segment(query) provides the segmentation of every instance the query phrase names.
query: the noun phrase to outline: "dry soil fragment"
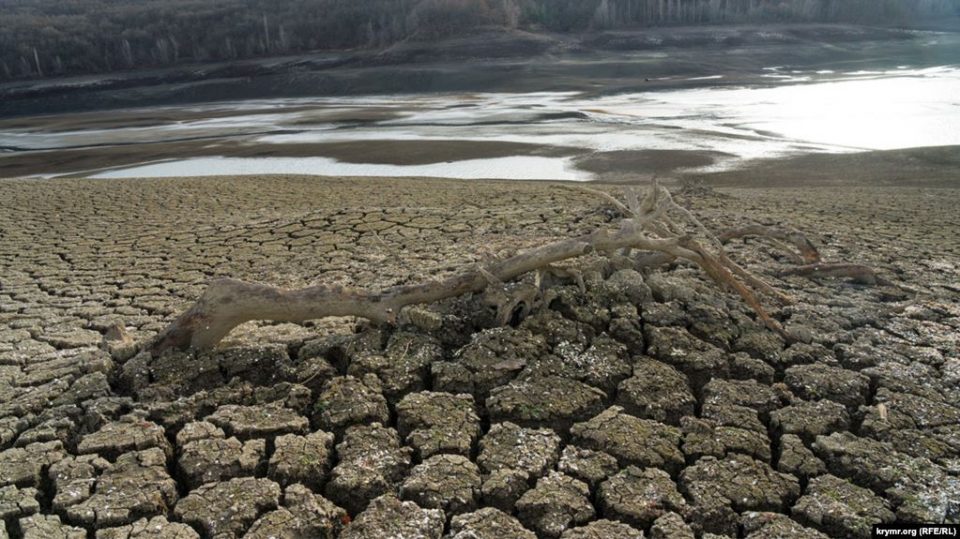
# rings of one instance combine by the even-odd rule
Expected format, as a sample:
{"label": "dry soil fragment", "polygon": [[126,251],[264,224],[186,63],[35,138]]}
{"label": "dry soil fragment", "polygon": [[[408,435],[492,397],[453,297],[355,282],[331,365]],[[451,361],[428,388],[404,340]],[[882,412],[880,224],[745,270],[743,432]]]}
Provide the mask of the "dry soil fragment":
{"label": "dry soil fragment", "polygon": [[592,490],[601,482],[618,471],[617,459],[603,452],[579,448],[575,446],[569,445],[564,448],[558,466],[558,470],[570,476],[585,482]]}
{"label": "dry soil fragment", "polygon": [[856,410],[860,405],[865,404],[869,391],[869,378],[861,373],[823,364],[811,364],[792,367],[785,371],[784,381],[795,394],[807,400],[816,400],[827,399],[845,405],[851,410]]}
{"label": "dry soil fragment", "polygon": [[650,530],[650,535],[651,539],[694,539],[695,535],[693,530],[683,519],[680,515],[671,512],[658,517],[654,522]]}
{"label": "dry soil fragment", "polygon": [[66,455],[61,442],[56,441],[44,443],[35,443],[22,448],[13,448],[0,452],[0,486],[13,485],[22,487],[39,486],[44,469],[50,465],[63,459]]}
{"label": "dry soil fragment", "polygon": [[720,426],[709,420],[704,420],[689,416],[681,420],[682,430],[684,434],[683,451],[688,458],[695,459],[704,456],[714,456],[720,458],[732,453],[739,453],[748,455],[766,462],[770,462],[770,440],[765,432],[728,426]]}
{"label": "dry soil fragment", "polygon": [[523,527],[517,519],[504,512],[494,508],[486,507],[474,512],[462,515],[454,516],[451,521],[450,530],[450,539],[536,539],[536,535]]}
{"label": "dry soil fragment", "polygon": [[263,513],[277,508],[281,492],[280,486],[270,480],[246,477],[232,479],[226,482],[208,484],[200,487],[178,502],[174,510],[176,517],[196,528],[203,530],[206,535],[217,538],[230,539],[242,536],[249,526]]}
{"label": "dry soil fragment", "polygon": [[15,519],[35,514],[40,511],[40,505],[37,499],[38,491],[34,488],[26,488],[20,489],[13,485],[9,485],[4,487],[0,487],[0,522],[9,519]]}
{"label": "dry soil fragment", "polygon": [[441,454],[431,457],[415,467],[399,489],[401,498],[415,501],[420,507],[440,509],[448,515],[460,514],[476,509],[481,487],[481,479],[480,472],[476,465],[465,456]]}
{"label": "dry soil fragment", "polygon": [[389,413],[386,400],[382,394],[379,379],[374,375],[368,375],[362,379],[351,376],[337,377],[325,384],[313,410],[313,417],[316,424],[326,430],[339,433],[354,424],[388,423]]}
{"label": "dry soil fragment", "polygon": [[816,457],[810,449],[806,447],[801,439],[797,435],[787,434],[780,438],[780,451],[777,466],[778,471],[784,472],[802,478],[808,478],[826,473],[826,466],[820,459]]}
{"label": "dry soil fragment", "polygon": [[368,374],[375,374],[383,383],[383,393],[391,403],[395,403],[406,394],[424,389],[428,377],[431,363],[442,359],[443,351],[436,339],[427,335],[404,332],[399,332],[392,335],[382,354],[362,354],[353,359],[346,373],[360,378]]}
{"label": "dry soil fragment", "polygon": [[183,476],[191,489],[207,483],[221,481],[236,477],[254,474],[259,463],[266,456],[266,444],[264,439],[252,440],[242,443],[236,438],[232,437],[228,439],[218,438],[208,438],[190,442],[181,448],[181,454],[177,462],[179,471]]}
{"label": "dry soil fragment", "polygon": [[677,470],[685,461],[679,448],[681,437],[680,429],[650,420],[641,419],[625,413],[621,407],[613,406],[588,421],[574,425],[571,430],[574,443],[583,447],[606,452],[617,458],[621,465],[635,465],[643,467],[657,467],[672,471]]}
{"label": "dry soil fragment", "polygon": [[668,473],[658,469],[649,468],[642,470],[634,466],[629,466],[600,485],[597,498],[598,504],[605,516],[629,523],[642,529],[647,528],[659,517],[669,512],[685,513],[689,508]]}
{"label": "dry soil fragment", "polygon": [[[165,515],[178,498],[175,481],[168,475],[165,454],[158,448],[121,455],[114,464],[108,466],[93,483],[91,496],[65,508],[66,516],[70,522],[99,527],[117,526],[131,523],[145,516]],[[52,467],[50,475],[55,475]]]}
{"label": "dry soil fragment", "polygon": [[328,497],[354,516],[362,511],[370,500],[392,490],[400,482],[411,463],[412,449],[401,446],[399,437],[395,430],[383,427],[378,423],[368,426],[355,426],[348,429],[343,441],[336,448],[340,461],[331,473],[330,481],[326,485],[325,492]]}
{"label": "dry soil fragment", "polygon": [[912,457],[894,450],[889,444],[844,432],[818,437],[812,447],[816,455],[823,459],[831,473],[882,494],[894,503],[898,520],[917,522],[947,522],[957,519],[957,510],[956,500],[960,499],[960,483],[944,469],[925,458]]}
{"label": "dry soil fragment", "polygon": [[546,376],[514,381],[506,385],[491,390],[486,405],[492,421],[509,421],[523,426],[536,428],[541,427],[550,428],[558,432],[564,432],[575,422],[585,420],[595,415],[603,409],[606,396],[603,391],[572,379],[555,376]]}
{"label": "dry soil fragment", "polygon": [[527,491],[517,502],[518,518],[527,526],[545,537],[556,538],[570,527],[585,523],[595,516],[595,511],[588,498],[590,491],[585,483],[557,472],[551,472],[548,476],[541,478],[534,489]]}
{"label": "dry soil fragment", "polygon": [[455,361],[450,362],[442,361],[435,362],[431,367],[434,388],[439,391],[454,393],[468,393],[481,400],[485,400],[492,389],[510,382],[522,368],[530,362],[549,353],[549,348],[544,337],[533,334],[527,330],[508,328],[494,328],[474,334],[468,344],[457,351]]}
{"label": "dry soil fragment", "polygon": [[703,404],[722,407],[731,405],[748,407],[753,409],[763,416],[781,407],[780,399],[776,391],[770,386],[761,384],[753,380],[727,380],[715,378],[703,387]]}
{"label": "dry soil fragment", "polygon": [[850,424],[850,418],[846,408],[841,404],[828,400],[819,401],[804,401],[793,404],[771,413],[771,426],[784,434],[795,434],[806,440],[811,441],[817,436],[829,434],[833,432],[849,430]]}
{"label": "dry soil fragment", "polygon": [[810,526],[823,530],[831,535],[863,539],[871,537],[873,525],[892,522],[895,517],[889,508],[888,502],[868,490],[831,475],[824,475],[811,480],[804,496],[799,499],[792,509],[792,513],[797,520]]}
{"label": "dry soil fragment", "polygon": [[795,477],[774,471],[766,464],[746,456],[734,454],[722,460],[711,457],[702,457],[695,465],[685,468],[680,476],[680,487],[693,505],[690,517],[700,531],[735,535],[737,526],[737,513],[746,510],[762,510],[781,511],[801,494],[799,484]]}
{"label": "dry soil fragment", "polygon": [[59,517],[55,515],[42,515],[39,514],[20,519],[19,524],[22,539],[87,539],[87,533],[84,529],[71,526],[62,523]]}
{"label": "dry soil fragment", "polygon": [[649,358],[642,358],[635,363],[633,376],[620,383],[617,396],[617,404],[623,407],[626,412],[641,418],[678,425],[680,417],[693,414],[696,401],[690,390],[687,377],[669,365]]}
{"label": "dry soil fragment", "polygon": [[244,535],[244,539],[333,539],[343,528],[346,512],[325,498],[314,494],[305,486],[298,484],[286,488],[284,495],[284,506],[265,514],[253,524],[248,532]]}
{"label": "dry soil fragment", "polygon": [[767,512],[747,512],[742,515],[741,520],[743,529],[746,534],[745,539],[781,539],[785,538],[796,539],[829,539],[826,535],[816,530],[805,527],[783,514]]}
{"label": "dry soil fragment", "polygon": [[456,395],[445,393],[428,391],[406,395],[397,405],[398,431],[415,450],[422,460],[438,453],[454,453],[468,456],[480,435],[480,421],[476,412],[472,396],[465,394]]}
{"label": "dry soil fragment", "polygon": [[278,437],[275,441],[276,449],[270,459],[268,469],[268,476],[283,485],[301,483],[320,490],[325,483],[330,469],[330,462],[333,451],[334,435],[321,431],[317,431],[306,436],[286,435]]}
{"label": "dry soil fragment", "polygon": [[290,409],[273,404],[252,406],[228,405],[220,406],[214,413],[207,417],[207,421],[223,429],[228,433],[242,439],[266,437],[291,433],[305,433],[309,427],[309,420]]}
{"label": "dry soil fragment", "polygon": [[516,502],[529,487],[528,480],[530,476],[526,471],[505,468],[501,468],[490,473],[483,483],[481,489],[484,504],[509,513],[513,512]]}
{"label": "dry soil fragment", "polygon": [[96,539],[200,539],[199,534],[191,527],[182,523],[170,522],[163,516],[157,516],[148,520],[144,518],[126,526],[97,530]]}
{"label": "dry soil fragment", "polygon": [[644,336],[648,346],[647,353],[651,356],[674,367],[686,375],[694,388],[700,388],[712,378],[725,376],[727,369],[727,362],[725,353],[720,349],[693,336],[686,329],[670,327],[657,327],[647,325],[644,331]]}
{"label": "dry soil fragment", "polygon": [[152,448],[159,448],[167,455],[172,455],[172,449],[164,434],[164,428],[133,413],[122,417],[117,421],[106,424],[97,431],[82,438],[78,446],[78,452],[82,454],[95,453],[107,458],[114,458],[123,453],[130,451],[137,451]]}
{"label": "dry soil fragment", "polygon": [[377,498],[340,534],[340,539],[378,539],[403,537],[413,539],[439,539],[443,533],[445,517],[442,511],[435,509],[422,509],[413,502],[408,501],[402,502],[390,493]]}
{"label": "dry soil fragment", "polygon": [[624,539],[644,539],[643,532],[632,527],[624,523],[603,519],[589,523],[585,526],[569,529],[561,534],[561,539],[607,539],[611,538]]}
{"label": "dry soil fragment", "polygon": [[488,473],[501,469],[516,469],[527,473],[532,477],[541,477],[556,464],[559,457],[561,439],[550,429],[528,429],[509,422],[494,424],[480,442],[480,451],[477,462],[484,471]]}

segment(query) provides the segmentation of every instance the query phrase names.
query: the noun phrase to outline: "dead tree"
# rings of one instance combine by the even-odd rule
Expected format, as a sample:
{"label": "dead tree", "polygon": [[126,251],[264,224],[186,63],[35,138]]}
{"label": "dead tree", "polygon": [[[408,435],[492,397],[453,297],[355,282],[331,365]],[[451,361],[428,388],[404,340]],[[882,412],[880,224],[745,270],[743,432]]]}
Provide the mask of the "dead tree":
{"label": "dead tree", "polygon": [[726,254],[719,239],[713,235],[687,210],[676,203],[669,192],[654,181],[643,198],[628,190],[626,204],[604,192],[582,188],[604,198],[617,208],[624,218],[615,225],[598,229],[585,235],[558,241],[479,266],[472,267],[444,279],[377,290],[350,289],[323,285],[291,290],[233,279],[222,279],[211,282],[200,298],[159,334],[149,347],[154,354],[170,349],[204,349],[214,347],[236,326],[251,320],[297,322],[335,316],[355,316],[383,324],[396,324],[402,309],[406,306],[431,303],[444,299],[483,291],[492,283],[508,282],[529,272],[544,269],[557,262],[594,253],[610,253],[637,250],[651,252],[637,258],[656,265],[677,260],[686,260],[698,266],[716,283],[737,293],[756,313],[766,326],[785,338],[789,338],[781,325],[766,312],[759,298],[762,294],[782,303],[790,303],[791,299],[733,262]]}

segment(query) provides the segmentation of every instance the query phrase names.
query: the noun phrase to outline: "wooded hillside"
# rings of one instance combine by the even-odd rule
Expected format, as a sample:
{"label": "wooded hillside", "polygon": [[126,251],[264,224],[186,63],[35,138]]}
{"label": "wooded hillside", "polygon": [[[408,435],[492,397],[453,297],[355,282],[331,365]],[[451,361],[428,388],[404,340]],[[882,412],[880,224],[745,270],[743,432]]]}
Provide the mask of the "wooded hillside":
{"label": "wooded hillside", "polygon": [[519,28],[565,32],[658,25],[788,21],[845,22],[900,24],[924,18],[960,15],[960,0],[0,0],[0,80],[101,72],[324,50],[383,47],[407,38],[434,39],[485,27]]}

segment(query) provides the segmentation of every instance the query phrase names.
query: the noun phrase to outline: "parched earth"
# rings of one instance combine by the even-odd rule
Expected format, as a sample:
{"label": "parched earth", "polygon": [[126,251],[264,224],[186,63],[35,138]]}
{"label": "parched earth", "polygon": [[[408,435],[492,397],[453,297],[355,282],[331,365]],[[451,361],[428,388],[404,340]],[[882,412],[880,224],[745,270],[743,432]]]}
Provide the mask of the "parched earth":
{"label": "parched earth", "polygon": [[891,521],[960,522],[960,213],[960,190],[915,187],[691,190],[679,198],[716,230],[751,223],[788,223],[807,232],[828,260],[869,263],[896,287],[776,276],[790,261],[766,240],[736,241],[731,255],[798,300],[770,310],[798,339],[789,345],[762,326],[734,296],[716,289],[693,267],[638,268],[625,257],[587,258],[575,264],[585,286],[557,277],[548,304],[506,327],[492,327],[493,314],[480,298],[460,298],[416,310],[411,326],[381,330],[347,318],[291,325],[246,324],[215,352],[148,357],[128,341],[103,339],[122,325],[134,340],[148,339],[199,294],[212,276],[231,276],[293,286],[321,283],[376,287],[430,278],[508,251],[591,230],[616,219],[613,210],[597,197],[553,184],[273,177],[232,179],[0,181],[0,538],[350,538],[869,537],[872,524]]}

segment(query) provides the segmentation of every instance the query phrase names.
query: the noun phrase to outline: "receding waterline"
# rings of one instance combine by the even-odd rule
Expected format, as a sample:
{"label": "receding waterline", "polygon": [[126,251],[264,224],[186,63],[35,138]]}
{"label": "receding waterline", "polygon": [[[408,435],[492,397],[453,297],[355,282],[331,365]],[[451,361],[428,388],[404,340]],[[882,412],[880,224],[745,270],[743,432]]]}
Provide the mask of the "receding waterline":
{"label": "receding waterline", "polygon": [[587,181],[593,178],[589,173],[577,170],[567,158],[558,158],[527,156],[516,156],[485,159],[476,159],[418,165],[365,164],[345,163],[322,157],[290,158],[271,157],[253,158],[212,157],[186,159],[106,171],[88,175],[92,178],[123,178],[288,174],[297,175],[342,176],[424,177],[467,179],[551,180]]}

